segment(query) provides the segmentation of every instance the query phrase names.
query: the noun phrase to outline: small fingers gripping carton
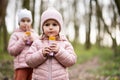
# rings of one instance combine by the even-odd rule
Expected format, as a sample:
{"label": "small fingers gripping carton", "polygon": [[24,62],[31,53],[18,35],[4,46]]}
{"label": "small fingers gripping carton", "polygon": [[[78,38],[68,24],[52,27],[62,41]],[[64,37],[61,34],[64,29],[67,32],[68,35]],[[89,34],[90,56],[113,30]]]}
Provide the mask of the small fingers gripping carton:
{"label": "small fingers gripping carton", "polygon": [[[51,45],[56,39],[57,38],[53,36],[49,36],[49,45]],[[53,56],[54,55],[52,51],[49,55],[49,56]]]}
{"label": "small fingers gripping carton", "polygon": [[27,37],[26,45],[31,45],[30,36],[31,36],[31,32],[30,31],[26,31],[25,33]]}

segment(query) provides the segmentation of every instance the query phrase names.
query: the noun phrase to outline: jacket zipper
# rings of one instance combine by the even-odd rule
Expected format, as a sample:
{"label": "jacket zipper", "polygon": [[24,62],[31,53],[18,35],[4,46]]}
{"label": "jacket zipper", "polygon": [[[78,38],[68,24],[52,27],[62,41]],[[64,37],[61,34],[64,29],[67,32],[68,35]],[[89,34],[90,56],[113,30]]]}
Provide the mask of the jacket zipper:
{"label": "jacket zipper", "polygon": [[49,65],[50,63],[49,68],[49,76],[48,80],[52,80],[52,57],[50,55],[49,60]]}

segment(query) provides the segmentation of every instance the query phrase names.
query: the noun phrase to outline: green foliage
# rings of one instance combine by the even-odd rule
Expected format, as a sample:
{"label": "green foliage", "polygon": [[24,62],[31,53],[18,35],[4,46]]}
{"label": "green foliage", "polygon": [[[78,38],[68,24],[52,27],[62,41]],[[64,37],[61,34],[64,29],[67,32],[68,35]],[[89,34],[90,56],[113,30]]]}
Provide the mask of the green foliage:
{"label": "green foliage", "polygon": [[97,74],[107,77],[109,76],[111,78],[108,80],[120,80],[120,76],[119,78],[120,74],[120,56],[115,57],[114,54],[113,50],[110,48],[105,47],[101,47],[101,48],[94,45],[93,44],[90,50],[86,50],[83,45],[77,44],[72,43],[72,44],[74,47],[74,49],[76,53],[78,58],[77,60],[77,64],[80,64],[96,56],[98,56],[100,60],[100,65],[98,69],[94,71],[96,72],[93,73]]}
{"label": "green foliage", "polygon": [[115,56],[117,56],[115,57],[120,56],[120,45],[118,47],[117,45]]}
{"label": "green foliage", "polygon": [[115,58],[113,57],[114,58],[110,58],[105,62],[101,61],[105,64],[99,69],[99,73],[102,75],[107,76],[117,77],[115,76],[120,76],[120,57],[119,56]]}
{"label": "green foliage", "polygon": [[111,49],[107,48],[99,48],[95,45],[92,46],[91,49],[87,50],[85,49],[84,45],[78,44],[74,45],[74,43],[72,43],[75,51],[77,55],[77,63],[82,63],[96,56],[102,57],[102,56],[106,58],[109,58],[107,57],[111,56],[112,52]]}
{"label": "green foliage", "polygon": [[[5,33],[1,32],[0,33],[1,33],[0,36],[0,53],[8,52],[7,51],[6,49],[4,52],[4,46],[5,48],[4,41],[3,34]],[[10,35],[11,34],[8,34],[7,39],[8,39],[6,43],[8,43]]]}
{"label": "green foliage", "polygon": [[3,77],[8,77],[12,79],[13,77],[13,65],[12,61],[7,61],[9,60],[5,61],[0,61],[0,66],[1,64],[0,69],[1,74],[2,72]]}
{"label": "green foliage", "polygon": [[[2,73],[3,78],[6,77],[13,78],[13,57],[9,56],[11,55],[6,52],[2,53],[4,52],[0,53],[0,73]],[[1,80],[1,76],[0,78]]]}
{"label": "green foliage", "polygon": [[[108,48],[108,49],[102,49],[102,53],[101,54],[99,54],[99,57],[100,57],[100,61],[102,65],[99,70],[98,70],[99,74],[104,75],[104,76],[113,76],[111,77],[111,80],[118,80],[118,79],[114,79],[115,78],[117,77],[120,76],[120,56],[118,56],[116,57],[114,56],[114,52],[111,49]],[[112,79],[113,78],[113,79]]]}
{"label": "green foliage", "polygon": [[5,52],[4,53],[0,53],[0,61],[9,61],[13,60],[13,59],[12,55],[11,57],[9,53]]}

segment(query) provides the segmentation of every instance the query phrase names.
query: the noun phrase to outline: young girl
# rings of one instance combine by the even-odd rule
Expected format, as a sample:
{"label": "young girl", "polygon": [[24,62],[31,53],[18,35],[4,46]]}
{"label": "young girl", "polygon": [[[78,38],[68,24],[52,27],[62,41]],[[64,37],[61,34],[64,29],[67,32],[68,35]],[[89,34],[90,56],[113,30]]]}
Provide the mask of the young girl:
{"label": "young girl", "polygon": [[[33,71],[32,80],[69,80],[69,78],[67,68],[68,67],[72,66],[76,61],[76,55],[72,46],[68,41],[65,36],[60,34],[61,29],[63,26],[63,22],[61,14],[56,10],[53,8],[49,8],[44,12],[43,13],[41,17],[41,26],[43,33],[41,37],[41,39],[35,41],[31,46],[27,53],[29,53],[26,56],[26,62],[29,66],[33,68]],[[49,39],[50,38],[52,39]]]}
{"label": "young girl", "polygon": [[8,51],[13,57],[14,55],[14,67],[15,71],[14,76],[14,80],[31,80],[31,77],[33,69],[28,66],[25,61],[26,52],[29,48],[31,45],[33,41],[34,40],[38,38],[38,34],[31,28],[32,20],[32,15],[30,11],[26,9],[21,10],[18,14],[18,19],[19,29],[16,29],[11,36],[9,42],[8,47]]}

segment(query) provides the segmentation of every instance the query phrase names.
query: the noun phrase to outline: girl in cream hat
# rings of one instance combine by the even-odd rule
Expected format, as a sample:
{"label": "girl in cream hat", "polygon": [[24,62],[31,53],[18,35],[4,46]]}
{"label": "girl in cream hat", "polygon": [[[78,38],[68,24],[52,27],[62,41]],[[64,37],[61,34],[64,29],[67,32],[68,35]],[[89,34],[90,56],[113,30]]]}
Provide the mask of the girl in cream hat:
{"label": "girl in cream hat", "polygon": [[15,71],[14,76],[14,80],[31,80],[32,74],[33,69],[28,66],[25,61],[25,59],[26,53],[29,48],[35,39],[38,39],[38,34],[31,28],[32,20],[32,16],[31,11],[30,11],[26,9],[22,9],[18,14],[18,20],[19,28],[17,29],[11,34],[8,46],[8,50],[9,54],[13,56],[14,58],[14,71],[15,69],[14,73]]}

